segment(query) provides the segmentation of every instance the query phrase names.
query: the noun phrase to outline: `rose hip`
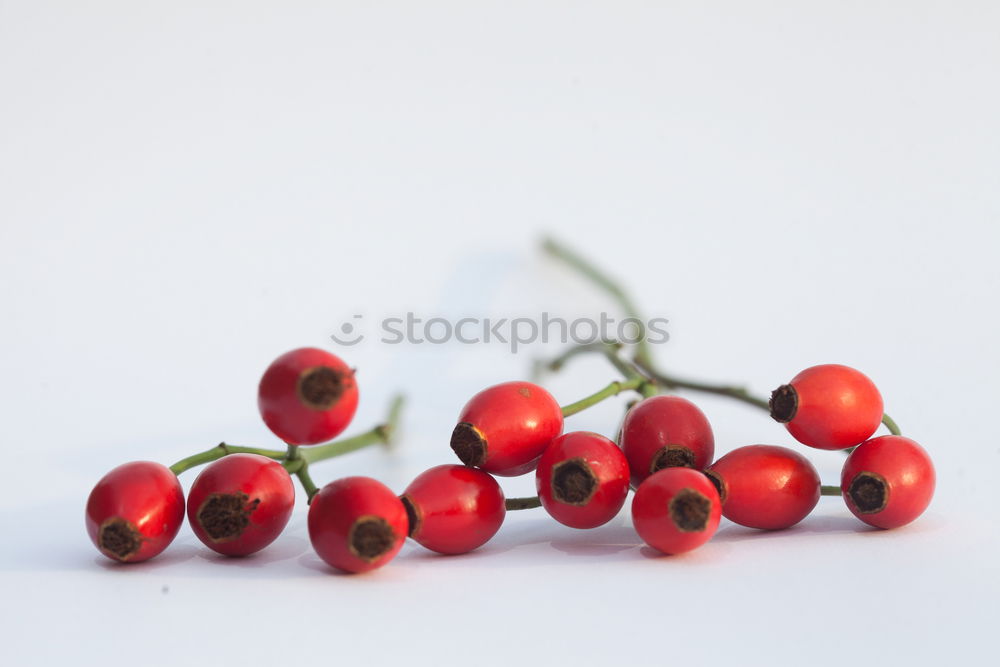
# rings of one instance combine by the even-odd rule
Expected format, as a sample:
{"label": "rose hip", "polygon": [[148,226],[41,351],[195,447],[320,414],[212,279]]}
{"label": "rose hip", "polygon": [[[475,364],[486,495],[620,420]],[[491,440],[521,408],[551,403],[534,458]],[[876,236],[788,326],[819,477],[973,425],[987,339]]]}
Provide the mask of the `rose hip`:
{"label": "rose hip", "polygon": [[592,528],[605,524],[617,515],[624,503],[629,489],[629,467],[624,454],[610,439],[595,433],[578,431],[564,434],[554,439],[541,457],[536,472],[536,489],[542,505],[551,516],[564,525],[580,529]]}
{"label": "rose hip", "polygon": [[176,536],[184,518],[184,498],[182,489],[176,475],[168,468],[158,463],[146,461],[139,461],[120,465],[104,476],[93,489],[88,499],[85,518],[88,534],[101,553],[111,559],[123,562],[139,562],[152,558],[164,550]]}
{"label": "rose hip", "polygon": [[318,555],[331,566],[352,573],[362,573],[381,567],[394,558],[401,548],[408,531],[408,518],[403,503],[388,487],[373,479],[365,477],[347,477],[328,484],[313,497],[308,514],[308,528],[311,542]]}
{"label": "rose hip", "polygon": [[633,407],[625,417],[619,441],[630,466],[632,483],[637,486],[650,475],[663,468],[682,466],[701,470],[711,462],[714,455],[714,436],[708,420],[699,408],[691,402],[681,397],[660,395],[644,399]]}
{"label": "rose hip", "polygon": [[859,445],[848,457],[842,470],[841,489],[848,508],[862,521],[877,528],[890,529],[910,523],[924,512],[932,499],[936,480],[934,467],[926,451],[916,442],[906,437],[890,435],[873,438]]}
{"label": "rose hip", "polygon": [[683,467],[672,467],[655,472],[640,485],[633,498],[632,509],[633,524],[640,537],[649,545],[667,554],[677,554],[693,550],[708,541],[717,530],[721,517],[721,503],[717,490],[710,480],[701,472]]}
{"label": "rose hip", "polygon": [[353,372],[343,361],[334,355],[316,348],[299,348],[280,356],[270,365],[261,378],[258,393],[258,406],[265,424],[286,443],[298,445],[318,444],[336,437],[347,427],[354,415],[358,404],[358,391]]}
{"label": "rose hip", "polygon": [[421,474],[406,488],[401,498],[409,518],[409,536],[426,548],[444,554],[459,554],[471,551],[484,544],[496,534],[503,522],[506,513],[504,494],[494,478],[487,473],[477,469],[455,464],[435,466]]}
{"label": "rose hip", "polygon": [[504,476],[516,476],[533,470],[546,446],[562,431],[563,421],[561,409],[557,401],[543,387],[527,382],[508,382],[487,388],[474,396],[464,407],[451,437],[451,447],[462,462],[494,474]]}
{"label": "rose hip", "polygon": [[711,465],[706,473],[715,483],[720,493],[723,516],[739,524],[754,528],[772,530],[787,528],[799,522],[813,510],[820,498],[820,478],[815,468],[804,456],[787,448],[765,445],[750,445],[733,450]]}
{"label": "rose hip", "polygon": [[285,527],[292,513],[295,495],[294,485],[287,471],[278,462],[259,455],[242,453],[229,455],[207,466],[197,477],[189,493],[187,508],[189,522],[195,534],[206,546],[223,555],[244,556],[259,551],[275,540]]}
{"label": "rose hip", "polygon": [[815,448],[831,450],[853,447],[870,437],[878,427],[883,417],[883,403],[879,391],[869,377],[852,368],[834,363],[807,368],[794,377],[789,384],[783,385],[773,392],[769,403],[772,417],[785,425],[790,434],[801,443]]}

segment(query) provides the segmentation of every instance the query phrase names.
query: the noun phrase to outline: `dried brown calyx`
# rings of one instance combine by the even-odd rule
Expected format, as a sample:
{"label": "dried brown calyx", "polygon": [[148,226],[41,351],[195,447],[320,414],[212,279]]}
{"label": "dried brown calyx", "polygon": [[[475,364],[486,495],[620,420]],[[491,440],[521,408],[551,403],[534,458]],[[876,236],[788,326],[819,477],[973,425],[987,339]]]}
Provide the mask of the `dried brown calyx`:
{"label": "dried brown calyx", "polygon": [[301,372],[297,386],[297,392],[300,399],[304,404],[313,409],[322,411],[331,408],[343,394],[346,387],[345,376],[343,372],[324,366],[318,366]]}
{"label": "dried brown calyx", "polygon": [[659,449],[651,461],[650,472],[651,473],[670,467],[686,467],[693,468],[695,459],[694,454],[690,448],[677,445],[669,445]]}
{"label": "dried brown calyx", "polygon": [[574,458],[561,462],[553,467],[551,482],[554,498],[566,504],[582,506],[588,503],[598,488],[598,481],[595,474],[583,458]]}
{"label": "dried brown calyx", "polygon": [[460,422],[452,432],[450,447],[464,464],[470,466],[479,466],[485,461],[487,450],[487,440],[479,430],[471,424],[466,422]]}
{"label": "dried brown calyx", "polygon": [[100,528],[98,538],[100,548],[107,553],[122,561],[126,561],[137,553],[141,548],[143,541],[142,535],[133,523],[122,518],[116,517],[104,522]]}
{"label": "dried brown calyx", "polygon": [[197,518],[202,527],[211,539],[216,542],[224,542],[233,540],[240,536],[249,524],[250,516],[260,503],[259,499],[250,500],[248,495],[241,492],[227,494],[213,494],[209,496],[198,511]]}
{"label": "dried brown calyx", "polygon": [[781,423],[788,423],[795,417],[798,405],[798,400],[797,393],[793,386],[787,384],[779,387],[773,391],[769,403],[770,412],[773,419]]}
{"label": "dried brown calyx", "polygon": [[853,504],[861,514],[872,514],[882,511],[888,503],[889,491],[888,485],[882,476],[871,472],[862,472],[854,477],[848,489],[848,494]]}
{"label": "dried brown calyx", "polygon": [[384,518],[375,516],[363,516],[356,520],[350,529],[348,537],[348,545],[351,552],[356,556],[368,562],[372,562],[391,550],[396,542],[396,535],[392,528]]}
{"label": "dried brown calyx", "polygon": [[693,489],[685,488],[680,491],[670,500],[668,508],[671,519],[679,530],[683,532],[699,532],[705,530],[710,516],[711,508],[711,501],[701,493]]}

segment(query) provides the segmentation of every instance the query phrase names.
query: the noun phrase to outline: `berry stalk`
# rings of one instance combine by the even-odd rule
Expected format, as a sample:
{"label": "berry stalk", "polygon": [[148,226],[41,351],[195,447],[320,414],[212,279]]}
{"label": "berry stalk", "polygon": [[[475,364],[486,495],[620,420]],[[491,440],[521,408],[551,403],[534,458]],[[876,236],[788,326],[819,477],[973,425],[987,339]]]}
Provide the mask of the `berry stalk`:
{"label": "berry stalk", "polygon": [[887,414],[883,413],[882,420],[882,424],[885,425],[892,435],[898,436],[902,435],[900,429],[894,420]]}
{"label": "berry stalk", "polygon": [[563,417],[567,417],[578,413],[601,402],[606,399],[617,395],[626,391],[633,390],[639,391],[650,382],[646,378],[637,375],[629,378],[623,381],[614,381],[599,391],[578,401],[561,407]]}
{"label": "berry stalk", "polygon": [[389,412],[385,422],[361,434],[301,450],[291,444],[287,451],[230,445],[224,442],[205,451],[184,458],[171,465],[170,469],[176,476],[190,469],[222,458],[230,454],[243,453],[256,454],[282,462],[289,473],[299,475],[305,487],[305,482],[299,474],[299,470],[306,470],[308,464],[335,457],[375,444],[391,444],[392,436],[397,429],[404,401],[402,396],[396,396],[391,402]]}
{"label": "berry stalk", "polygon": [[[578,355],[596,352],[601,353],[628,378],[638,371],[647,381],[637,389],[646,397],[657,394],[658,389],[671,390],[688,390],[724,396],[767,411],[772,412],[770,401],[754,394],[744,387],[737,385],[712,383],[681,378],[668,373],[657,367],[652,357],[642,324],[645,320],[632,298],[622,286],[594,264],[568,247],[548,237],[542,244],[543,251],[561,261],[602,290],[618,303],[628,318],[635,318],[640,324],[639,341],[634,344],[631,361],[623,360],[618,353],[623,347],[622,342],[606,341],[575,346],[549,362],[546,367],[552,371],[559,371],[565,363]],[[892,435],[901,435],[899,427],[889,415],[883,413],[882,422]]]}
{"label": "berry stalk", "polygon": [[536,496],[529,497],[509,498],[505,499],[505,509],[508,511],[512,511],[530,509],[541,507],[541,500]]}

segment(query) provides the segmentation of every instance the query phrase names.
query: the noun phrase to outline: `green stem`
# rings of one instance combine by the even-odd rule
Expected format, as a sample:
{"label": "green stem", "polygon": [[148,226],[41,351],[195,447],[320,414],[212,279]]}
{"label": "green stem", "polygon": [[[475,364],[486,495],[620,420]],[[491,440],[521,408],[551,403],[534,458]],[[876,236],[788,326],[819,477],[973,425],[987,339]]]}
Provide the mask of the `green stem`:
{"label": "green stem", "polygon": [[292,444],[288,444],[286,454],[282,466],[291,474],[296,474],[298,471],[305,463],[301,457],[298,446]]}
{"label": "green stem", "polygon": [[641,365],[643,371],[658,384],[669,390],[683,389],[725,396],[738,400],[770,412],[769,402],[763,398],[755,396],[743,387],[726,385],[718,385],[681,379]]}
{"label": "green stem", "polygon": [[310,466],[303,460],[301,465],[295,473],[303,487],[303,488],[307,495],[308,501],[310,504],[315,494],[319,491],[316,485],[313,481],[308,471]]}
{"label": "green stem", "polygon": [[897,424],[888,414],[883,414],[882,422],[888,429],[892,435],[901,436],[901,431]]}
{"label": "green stem", "polygon": [[390,445],[398,428],[401,414],[405,399],[400,395],[393,398],[386,421],[367,432],[348,438],[301,450],[300,455],[308,464],[342,455],[371,445],[380,443]]}
{"label": "green stem", "polygon": [[562,415],[566,417],[576,414],[606,399],[617,395],[625,391],[632,390],[641,390],[639,389],[649,382],[646,378],[639,376],[635,376],[623,381],[614,381],[601,390],[578,401],[562,407]]}
{"label": "green stem", "polygon": [[580,355],[591,353],[601,353],[607,355],[611,354],[617,358],[617,352],[622,348],[622,344],[617,342],[607,342],[602,341],[577,345],[569,348],[560,355],[552,359],[545,365],[547,370],[554,372],[560,371],[565,364],[573,358]]}
{"label": "green stem", "polygon": [[[639,342],[635,345],[634,362],[643,373],[664,389],[684,389],[726,396],[759,408],[769,411],[768,401],[752,394],[743,387],[712,384],[681,379],[656,370],[651,356],[650,349],[643,329]],[[645,320],[627,292],[614,280],[593,264],[572,250],[552,239],[544,239],[542,245],[543,250],[552,256],[562,261],[603,290],[616,301],[628,317],[636,318],[640,323],[640,328]],[[568,351],[554,361],[551,366],[555,371],[570,358],[582,353],[592,351],[605,351],[609,348],[607,343],[579,346]]]}
{"label": "green stem", "polygon": [[210,449],[184,458],[172,465],[170,469],[175,475],[179,475],[187,470],[200,465],[217,460],[230,454],[241,453],[255,454],[282,461],[286,455],[284,451],[229,445],[224,442]]}
{"label": "green stem", "polygon": [[639,328],[634,357],[637,363],[648,366],[651,362],[651,356],[645,332],[645,320],[640,315],[639,310],[621,285],[580,255],[574,251],[551,238],[543,239],[542,247],[549,255],[562,261],[610,295],[619,305],[628,317],[637,320]]}
{"label": "green stem", "polygon": [[301,449],[293,445],[289,445],[287,451],[230,445],[223,443],[205,451],[189,456],[178,461],[169,468],[177,476],[194,467],[220,459],[230,454],[241,453],[256,454],[280,461],[290,474],[296,474],[310,463],[331,458],[378,443],[391,444],[393,436],[398,427],[404,402],[402,395],[396,395],[392,400],[386,421],[367,432],[351,437],[316,446]]}
{"label": "green stem", "polygon": [[842,494],[841,487],[834,485],[821,485],[821,496],[841,496]]}
{"label": "green stem", "polygon": [[505,499],[505,507],[507,511],[530,509],[536,508],[541,506],[541,502],[537,496],[530,497],[512,498]]}
{"label": "green stem", "polygon": [[649,382],[642,385],[639,390],[641,394],[644,398],[649,398],[658,395],[660,392],[658,388],[654,383]]}

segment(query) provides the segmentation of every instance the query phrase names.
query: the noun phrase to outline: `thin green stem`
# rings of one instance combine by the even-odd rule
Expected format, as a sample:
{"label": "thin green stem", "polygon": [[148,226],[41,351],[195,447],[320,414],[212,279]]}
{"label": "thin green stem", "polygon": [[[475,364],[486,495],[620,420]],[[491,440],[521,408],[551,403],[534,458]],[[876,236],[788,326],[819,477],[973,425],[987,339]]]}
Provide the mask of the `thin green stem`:
{"label": "thin green stem", "polygon": [[270,449],[229,445],[224,442],[205,451],[189,456],[178,461],[169,468],[177,476],[194,467],[220,459],[230,454],[241,453],[256,454],[280,461],[290,474],[296,474],[310,463],[331,458],[378,443],[391,444],[393,436],[398,427],[405,400],[400,394],[392,399],[386,421],[367,432],[351,437],[312,447],[301,448],[290,444],[285,451]]}
{"label": "thin green stem", "polygon": [[580,400],[562,407],[562,415],[566,417],[576,414],[606,399],[617,395],[625,391],[632,390],[639,390],[649,381],[645,378],[638,375],[623,381],[616,381],[612,382],[603,389]]}
{"label": "thin green stem", "polygon": [[[770,410],[767,400],[752,394],[744,387],[713,384],[682,379],[660,371],[655,368],[648,343],[643,329],[639,341],[635,346],[634,361],[644,375],[664,389],[683,389],[725,396],[765,410]],[[635,304],[622,286],[589,261],[567,247],[552,239],[544,239],[542,245],[543,250],[552,256],[562,261],[614,298],[628,317],[636,318],[641,324],[645,321]],[[553,362],[550,367],[556,370],[569,359],[579,354],[591,351],[606,351],[608,347],[607,343],[583,345],[567,351]],[[609,354],[608,359],[615,362]]]}
{"label": "thin green stem", "polygon": [[179,475],[187,470],[200,465],[217,460],[230,454],[241,453],[255,454],[282,461],[286,455],[286,451],[229,445],[223,442],[205,451],[184,458],[171,465],[170,469],[175,475]]}
{"label": "thin green stem", "polygon": [[505,507],[507,511],[530,509],[536,508],[541,506],[540,500],[536,495],[531,497],[509,498],[505,499]]}
{"label": "thin green stem", "polygon": [[646,337],[645,324],[645,319],[641,316],[638,308],[621,285],[593,264],[571,249],[551,238],[543,239],[542,249],[551,256],[560,260],[575,270],[603,290],[616,301],[629,318],[634,318],[638,325],[637,340],[634,357],[636,361],[647,366],[651,361],[651,355]]}
{"label": "thin green stem", "polygon": [[893,419],[887,414],[883,414],[882,422],[888,429],[892,435],[898,436],[902,435],[899,427]]}
{"label": "thin green stem", "polygon": [[753,395],[745,387],[726,385],[719,385],[682,379],[639,364],[643,371],[658,384],[664,388],[673,390],[683,389],[726,396],[770,412],[769,402],[763,398]]}
{"label": "thin green stem", "polygon": [[282,466],[291,474],[295,474],[305,465],[305,461],[301,458],[299,449],[297,445],[288,444],[286,454]]}
{"label": "thin green stem", "polygon": [[564,365],[573,358],[584,354],[595,353],[601,353],[607,355],[610,351],[617,356],[617,351],[621,349],[622,344],[617,342],[610,342],[601,341],[597,342],[576,345],[567,349],[566,351],[549,361],[545,366],[547,370],[554,372],[561,370]]}
{"label": "thin green stem", "polygon": [[397,395],[392,401],[386,421],[370,430],[361,434],[322,445],[307,448],[300,451],[299,456],[308,463],[312,463],[342,455],[371,445],[380,443],[390,445],[398,428],[403,406],[405,402],[403,396]]}
{"label": "thin green stem", "polygon": [[647,382],[642,385],[639,390],[643,398],[649,398],[657,395],[660,393],[659,389],[655,384],[651,382]]}
{"label": "thin green stem", "polygon": [[821,485],[821,496],[841,496],[842,494],[841,487],[834,485]]}
{"label": "thin green stem", "polygon": [[303,487],[303,488],[307,495],[308,501],[310,504],[318,490],[309,473],[309,465],[303,460],[301,465],[295,473]]}

